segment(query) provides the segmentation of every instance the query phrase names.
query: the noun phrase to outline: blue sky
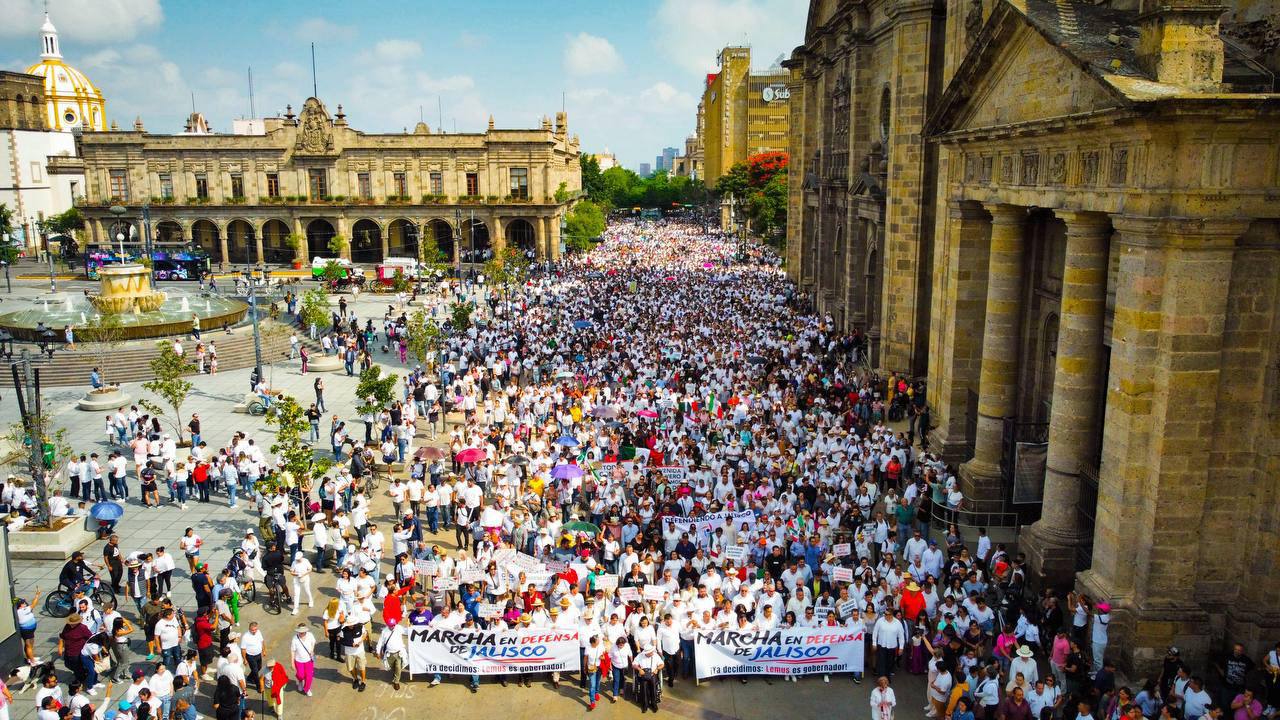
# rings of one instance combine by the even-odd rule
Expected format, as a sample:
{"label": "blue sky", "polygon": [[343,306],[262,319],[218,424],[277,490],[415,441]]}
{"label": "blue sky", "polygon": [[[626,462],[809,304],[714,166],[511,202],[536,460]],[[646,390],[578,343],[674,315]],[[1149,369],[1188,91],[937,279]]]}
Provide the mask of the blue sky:
{"label": "blue sky", "polygon": [[[665,145],[681,149],[691,131],[704,73],[714,71],[716,50],[727,44],[751,44],[754,64],[763,69],[803,40],[806,0],[603,0],[427,2],[296,0],[48,0],[66,61],[84,71],[106,94],[108,117],[127,128],[138,115],[151,132],[179,132],[191,106],[191,94],[216,131],[229,131],[232,118],[249,116],[247,69],[253,67],[256,115],[277,114],[290,102],[296,110],[311,93],[309,42],[315,41],[319,94],[333,112],[341,102],[354,128],[378,133],[412,128],[421,114],[434,130],[438,124],[437,97],[442,105],[445,130],[480,131],[491,113],[499,127],[531,127],[560,109],[563,92],[571,131],[580,135],[584,151],[612,150],[628,168],[652,161]],[[37,61],[44,0],[0,0],[0,68],[21,70]]]}

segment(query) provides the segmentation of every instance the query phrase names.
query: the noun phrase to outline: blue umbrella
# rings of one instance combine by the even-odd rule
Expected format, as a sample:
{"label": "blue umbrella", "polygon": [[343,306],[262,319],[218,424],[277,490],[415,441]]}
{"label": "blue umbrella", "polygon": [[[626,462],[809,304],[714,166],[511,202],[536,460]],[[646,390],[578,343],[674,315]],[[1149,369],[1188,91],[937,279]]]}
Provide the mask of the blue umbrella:
{"label": "blue umbrella", "polygon": [[120,504],[113,502],[97,502],[90,509],[90,514],[95,520],[111,521],[118,520],[124,515],[124,509]]}
{"label": "blue umbrella", "polygon": [[553,469],[551,474],[554,479],[574,479],[583,476],[584,472],[581,467],[571,464],[558,465]]}
{"label": "blue umbrella", "polygon": [[567,447],[575,447],[580,443],[573,437],[565,434],[556,440],[556,444]]}
{"label": "blue umbrella", "polygon": [[574,328],[579,330],[589,328],[593,326],[592,321],[583,319],[585,320],[579,320],[572,323]]}

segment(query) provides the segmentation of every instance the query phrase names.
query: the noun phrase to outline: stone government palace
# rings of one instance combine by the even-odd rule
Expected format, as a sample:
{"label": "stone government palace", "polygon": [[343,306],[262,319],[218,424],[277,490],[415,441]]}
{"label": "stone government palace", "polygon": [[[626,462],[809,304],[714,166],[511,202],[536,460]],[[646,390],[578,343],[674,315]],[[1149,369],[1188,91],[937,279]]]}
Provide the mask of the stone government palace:
{"label": "stone government palace", "polygon": [[1110,642],[1122,667],[1158,671],[1166,646],[1175,645],[1198,664],[1242,641],[1257,658],[1280,637],[1280,94],[1280,11],[1275,0],[812,0],[803,44],[787,60],[792,119],[787,268],[807,296],[842,329],[865,331],[873,366],[927,379],[931,447],[959,466],[967,526],[1002,525],[1026,555],[1035,585],[1079,589],[1114,606]]}
{"label": "stone government palace", "polygon": [[[308,98],[297,115],[236,122],[233,134],[211,133],[201,115],[193,113],[184,133],[165,135],[147,133],[140,119],[131,131],[84,132],[78,140],[85,173],[85,195],[78,203],[86,218],[89,243],[113,246],[119,233],[138,241],[145,204],[157,246],[195,244],[208,252],[215,265],[264,262],[275,263],[333,256],[328,241],[337,234],[348,240],[340,255],[358,263],[376,263],[387,257],[417,257],[419,232],[430,232],[451,262],[512,245],[543,259],[560,257],[561,219],[581,192],[578,137],[569,135],[565,112],[533,129],[498,129],[491,118],[485,132],[444,134],[419,123],[411,133],[368,134],[350,128],[340,106],[333,116],[318,98]],[[306,238],[296,254],[287,241],[292,233]],[[119,219],[109,210],[120,205],[127,210]]]}

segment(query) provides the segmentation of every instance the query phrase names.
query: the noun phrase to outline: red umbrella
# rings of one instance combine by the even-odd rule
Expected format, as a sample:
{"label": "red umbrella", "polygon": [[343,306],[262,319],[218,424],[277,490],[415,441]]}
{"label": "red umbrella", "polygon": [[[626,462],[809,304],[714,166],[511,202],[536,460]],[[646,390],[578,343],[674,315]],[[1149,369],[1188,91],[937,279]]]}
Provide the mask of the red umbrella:
{"label": "red umbrella", "polygon": [[469,448],[463,450],[458,453],[455,459],[460,463],[468,464],[478,462],[486,458],[486,454],[485,450],[478,448]]}
{"label": "red umbrella", "polygon": [[445,451],[440,448],[429,446],[425,446],[418,449],[415,453],[415,457],[420,459],[433,460],[440,459],[445,456]]}
{"label": "red umbrella", "polygon": [[654,419],[658,417],[657,413],[651,410],[644,409],[637,412],[638,416],[643,418]]}

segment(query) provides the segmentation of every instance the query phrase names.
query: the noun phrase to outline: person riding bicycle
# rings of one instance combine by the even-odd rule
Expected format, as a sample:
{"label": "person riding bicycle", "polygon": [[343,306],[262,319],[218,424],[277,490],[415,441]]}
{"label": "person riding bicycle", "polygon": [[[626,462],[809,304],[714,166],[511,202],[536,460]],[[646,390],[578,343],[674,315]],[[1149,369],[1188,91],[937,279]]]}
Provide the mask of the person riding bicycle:
{"label": "person riding bicycle", "polygon": [[64,589],[69,593],[74,595],[81,591],[89,583],[97,578],[96,572],[85,562],[83,552],[76,551],[63,566],[59,575],[59,588]]}
{"label": "person riding bicycle", "polygon": [[228,562],[226,568],[229,572],[231,577],[242,583],[246,580],[246,572],[250,566],[247,557],[247,553],[243,548],[239,548],[235,552],[232,557]]}
{"label": "person riding bicycle", "polygon": [[268,589],[274,589],[279,593],[281,604],[292,602],[287,590],[285,580],[285,556],[277,544],[274,544],[264,553],[262,563],[265,575],[265,581]]}

